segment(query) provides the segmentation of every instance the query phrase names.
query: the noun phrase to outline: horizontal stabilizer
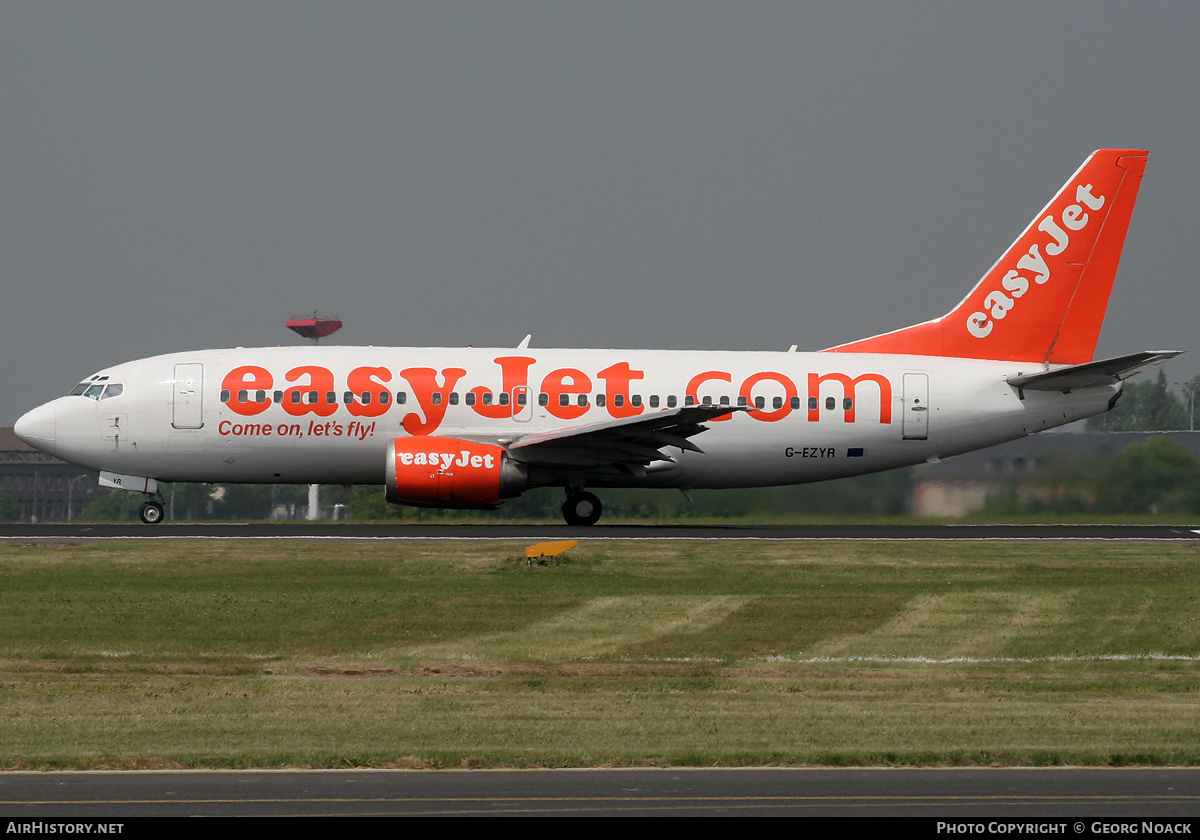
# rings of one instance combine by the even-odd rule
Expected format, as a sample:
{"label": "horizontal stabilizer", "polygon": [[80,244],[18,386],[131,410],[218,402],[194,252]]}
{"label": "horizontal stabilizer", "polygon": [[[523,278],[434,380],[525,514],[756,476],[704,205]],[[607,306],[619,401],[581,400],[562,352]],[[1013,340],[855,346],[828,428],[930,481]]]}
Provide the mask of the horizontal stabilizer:
{"label": "horizontal stabilizer", "polygon": [[1025,390],[1064,391],[1115,384],[1164,362],[1184,351],[1146,351],[1123,356],[1076,365],[1055,370],[1014,376],[1007,378],[1009,385]]}

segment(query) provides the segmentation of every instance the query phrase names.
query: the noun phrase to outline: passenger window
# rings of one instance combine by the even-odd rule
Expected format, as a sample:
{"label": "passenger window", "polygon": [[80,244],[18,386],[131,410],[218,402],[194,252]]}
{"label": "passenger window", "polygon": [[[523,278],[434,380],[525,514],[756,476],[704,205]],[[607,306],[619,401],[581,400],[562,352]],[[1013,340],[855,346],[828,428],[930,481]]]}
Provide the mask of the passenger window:
{"label": "passenger window", "polygon": [[378,400],[380,405],[385,405],[389,404],[391,400],[390,396],[390,392],[383,391],[378,393]]}
{"label": "passenger window", "polygon": [[761,409],[765,408],[765,398],[761,396],[755,398],[755,404],[756,408]]}
{"label": "passenger window", "polygon": [[702,399],[702,404],[706,406],[712,406],[712,400],[711,396],[704,396]]}
{"label": "passenger window", "polygon": [[436,406],[441,405],[442,401],[442,392],[434,392],[432,395],[432,405]]}
{"label": "passenger window", "polygon": [[354,400],[354,396],[352,392],[347,391],[343,393],[343,404],[348,405],[353,404]]}
{"label": "passenger window", "polygon": [[237,401],[243,404],[247,402],[248,392],[244,389],[237,391]]}
{"label": "passenger window", "polygon": [[688,395],[685,399],[685,406],[692,406],[696,405],[696,400],[694,396]]}
{"label": "passenger window", "polygon": [[491,405],[493,400],[493,396],[491,392],[487,392],[485,391],[482,396],[482,404],[486,406]]}
{"label": "passenger window", "polygon": [[363,405],[369,405],[371,402],[371,396],[370,392],[363,391],[360,395],[360,400]]}
{"label": "passenger window", "polygon": [[773,408],[777,410],[783,408],[783,398],[779,396],[773,398],[772,404]]}
{"label": "passenger window", "polygon": [[311,405],[317,404],[319,400],[319,393],[315,391],[307,392],[307,403]]}
{"label": "passenger window", "polygon": [[843,409],[847,411],[852,410],[853,406],[853,399],[848,397],[843,399]]}
{"label": "passenger window", "polygon": [[624,404],[624,395],[618,394],[614,395],[613,404],[616,407],[622,407]]}
{"label": "passenger window", "polygon": [[406,392],[397,392],[396,397],[396,404],[402,405],[406,403]]}
{"label": "passenger window", "polygon": [[602,408],[606,406],[606,399],[607,399],[605,394],[597,394],[595,397],[595,402],[596,406]]}
{"label": "passenger window", "polygon": [[588,397],[584,394],[579,394],[577,400],[578,406],[582,407],[586,407],[588,403]]}
{"label": "passenger window", "polygon": [[262,404],[267,402],[267,395],[265,390],[257,390],[255,396],[255,402]]}
{"label": "passenger window", "polygon": [[510,401],[510,396],[508,392],[503,392],[498,395],[498,401],[500,406],[505,406],[509,405]]}
{"label": "passenger window", "polygon": [[451,392],[449,396],[449,405],[458,405],[459,401],[459,396],[458,392]]}
{"label": "passenger window", "polygon": [[524,408],[528,403],[528,394],[525,392],[519,392],[516,397],[517,405]]}
{"label": "passenger window", "polygon": [[631,395],[631,405],[639,408],[642,404],[642,400],[641,395],[637,394]]}
{"label": "passenger window", "polygon": [[676,395],[669,395],[667,398],[667,407],[672,408],[676,407],[677,403],[677,399]]}
{"label": "passenger window", "polygon": [[325,397],[326,404],[333,405],[337,405],[337,397],[336,392],[332,391],[327,391]]}
{"label": "passenger window", "polygon": [[301,400],[301,393],[298,391],[291,391],[291,397],[290,402],[293,404],[298,404]]}
{"label": "passenger window", "polygon": [[228,403],[230,398],[230,391],[227,389],[223,389],[220,393],[220,402],[224,403]]}
{"label": "passenger window", "polygon": [[816,410],[818,407],[818,399],[815,397],[810,397],[808,400],[808,410]]}
{"label": "passenger window", "polygon": [[468,392],[465,396],[465,401],[466,405],[470,406],[474,406],[476,403],[476,396],[474,392]]}
{"label": "passenger window", "polygon": [[660,403],[659,395],[651,395],[649,399],[649,406],[652,408],[658,408]]}
{"label": "passenger window", "polygon": [[278,404],[283,402],[283,391],[277,390],[273,392],[273,401]]}
{"label": "passenger window", "polygon": [[827,397],[826,400],[825,406],[827,410],[833,410],[836,406],[836,401],[834,397]]}
{"label": "passenger window", "polygon": [[790,408],[794,410],[798,410],[801,406],[801,402],[799,396],[794,397],[790,398]]}
{"label": "passenger window", "polygon": [[549,402],[549,395],[545,393],[538,393],[538,404],[543,407],[548,406]]}
{"label": "passenger window", "polygon": [[560,406],[564,407],[568,407],[570,404],[570,395],[565,393],[560,394],[559,402]]}

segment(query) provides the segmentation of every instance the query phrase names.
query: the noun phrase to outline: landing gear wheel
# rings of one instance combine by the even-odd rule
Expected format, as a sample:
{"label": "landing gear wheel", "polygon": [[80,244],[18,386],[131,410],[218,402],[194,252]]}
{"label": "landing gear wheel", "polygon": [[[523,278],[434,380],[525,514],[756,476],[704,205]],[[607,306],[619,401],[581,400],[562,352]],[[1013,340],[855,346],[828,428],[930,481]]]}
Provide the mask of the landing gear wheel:
{"label": "landing gear wheel", "polygon": [[565,520],[568,525],[581,526],[590,526],[595,524],[599,519],[602,513],[602,506],[600,501],[594,494],[582,491],[571,494],[561,508]]}
{"label": "landing gear wheel", "polygon": [[164,509],[162,505],[155,501],[148,501],[142,507],[140,513],[140,517],[143,522],[147,524],[158,524],[164,519]]}

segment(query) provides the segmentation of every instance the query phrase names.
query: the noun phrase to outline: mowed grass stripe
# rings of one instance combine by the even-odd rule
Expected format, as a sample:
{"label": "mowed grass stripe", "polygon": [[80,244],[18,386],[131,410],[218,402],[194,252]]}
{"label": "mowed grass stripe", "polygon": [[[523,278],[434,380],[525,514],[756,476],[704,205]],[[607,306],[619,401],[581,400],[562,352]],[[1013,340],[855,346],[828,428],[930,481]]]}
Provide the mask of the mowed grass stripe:
{"label": "mowed grass stripe", "polygon": [[894,657],[944,659],[952,657],[995,658],[1033,638],[1040,637],[1067,622],[1072,594],[1069,590],[1059,595],[984,591],[959,592],[920,596],[910,600],[903,612],[870,632],[831,637],[805,651],[812,656],[841,657]]}
{"label": "mowed grass stripe", "polygon": [[495,662],[569,662],[619,654],[634,645],[644,645],[672,634],[698,634],[723,620],[749,600],[745,597],[719,596],[656,595],[596,598],[544,620],[536,621],[518,629],[431,645],[418,645],[401,652],[420,659],[477,660]]}

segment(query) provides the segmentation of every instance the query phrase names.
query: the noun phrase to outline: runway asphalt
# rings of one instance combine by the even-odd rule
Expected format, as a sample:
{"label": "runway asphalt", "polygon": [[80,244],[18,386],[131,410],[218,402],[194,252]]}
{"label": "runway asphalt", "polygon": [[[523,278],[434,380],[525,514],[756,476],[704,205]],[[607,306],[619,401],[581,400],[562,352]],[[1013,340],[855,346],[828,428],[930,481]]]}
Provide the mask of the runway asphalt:
{"label": "runway asphalt", "polygon": [[0,773],[0,818],[21,820],[55,818],[113,819],[153,816],[654,816],[889,816],[1015,821],[1063,818],[1073,823],[1064,833],[1112,833],[1092,826],[1116,818],[1149,818],[1192,822],[1200,812],[1200,768],[1083,769],[909,769],[751,768],[747,769],[662,769],[531,770],[151,771],[134,772]]}
{"label": "runway asphalt", "polygon": [[175,539],[418,540],[510,540],[515,541],[572,539],[595,540],[950,540],[1094,540],[1171,541],[1200,539],[1200,523],[1189,525],[856,525],[686,526],[619,525],[580,527],[561,525],[376,525],[273,523],[231,524],[226,523],[108,524],[40,524],[16,523],[0,525],[0,540]]}

